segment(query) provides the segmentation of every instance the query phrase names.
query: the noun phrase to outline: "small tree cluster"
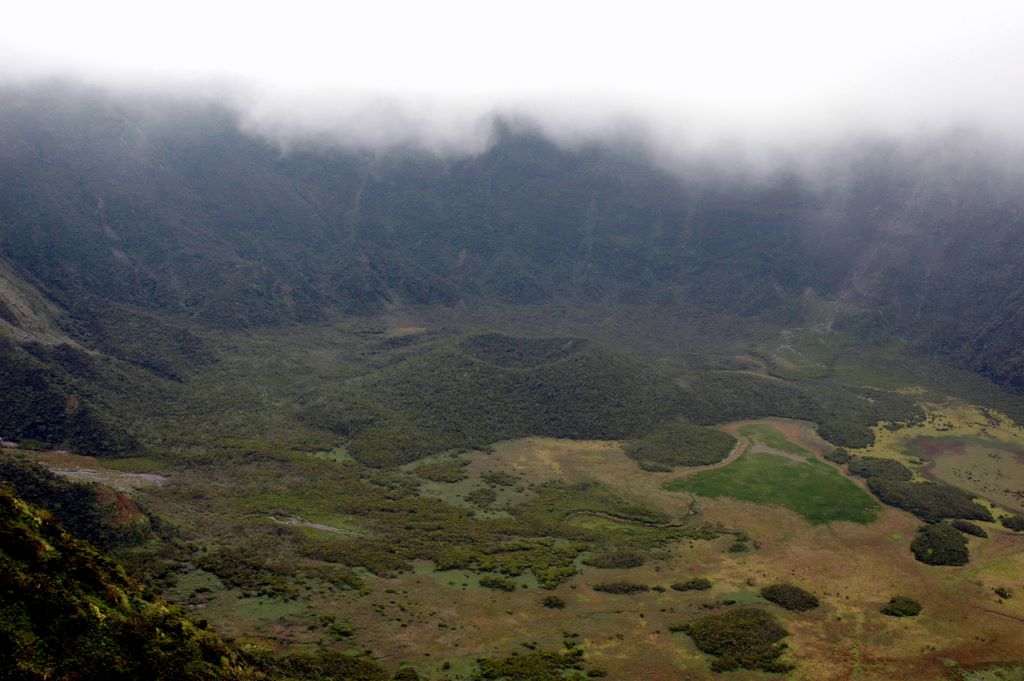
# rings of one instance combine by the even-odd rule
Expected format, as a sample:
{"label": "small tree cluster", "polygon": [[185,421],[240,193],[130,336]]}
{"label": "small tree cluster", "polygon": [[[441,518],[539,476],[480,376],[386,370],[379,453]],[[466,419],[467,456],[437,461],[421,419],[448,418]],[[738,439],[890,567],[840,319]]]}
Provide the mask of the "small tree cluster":
{"label": "small tree cluster", "polygon": [[910,617],[918,615],[922,608],[919,602],[911,598],[903,596],[894,596],[889,601],[881,610],[883,614],[894,617]]}
{"label": "small tree cluster", "polygon": [[819,607],[819,600],[814,595],[799,587],[788,584],[775,584],[764,587],[761,591],[761,596],[787,610],[801,612]]}

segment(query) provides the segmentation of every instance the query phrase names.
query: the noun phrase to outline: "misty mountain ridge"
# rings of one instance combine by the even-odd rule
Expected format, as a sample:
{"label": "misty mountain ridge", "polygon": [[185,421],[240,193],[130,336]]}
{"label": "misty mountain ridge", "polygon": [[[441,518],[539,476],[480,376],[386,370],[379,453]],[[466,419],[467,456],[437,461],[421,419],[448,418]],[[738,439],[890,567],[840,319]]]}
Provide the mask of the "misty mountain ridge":
{"label": "misty mountain ridge", "polygon": [[331,320],[340,315],[372,315],[402,307],[544,306],[552,303],[601,307],[624,305],[797,321],[806,293],[842,303],[837,325],[877,339],[892,333],[1010,387],[1024,388],[1024,241],[1020,240],[1024,211],[1019,171],[990,157],[967,133],[919,143],[878,142],[844,147],[767,173],[730,168],[729,159],[701,160],[670,172],[643,150],[612,142],[563,147],[525,126],[496,124],[492,144],[479,155],[455,157],[402,147],[376,151],[298,145],[285,152],[270,140],[244,133],[235,114],[216,105],[180,102],[175,108],[88,92],[10,88],[0,105],[0,249],[0,320],[25,338],[62,336],[176,377],[182,372],[162,358],[143,358],[135,342],[124,342],[125,318],[177,348],[178,356],[201,359],[202,349],[190,338],[189,325],[242,328]]}

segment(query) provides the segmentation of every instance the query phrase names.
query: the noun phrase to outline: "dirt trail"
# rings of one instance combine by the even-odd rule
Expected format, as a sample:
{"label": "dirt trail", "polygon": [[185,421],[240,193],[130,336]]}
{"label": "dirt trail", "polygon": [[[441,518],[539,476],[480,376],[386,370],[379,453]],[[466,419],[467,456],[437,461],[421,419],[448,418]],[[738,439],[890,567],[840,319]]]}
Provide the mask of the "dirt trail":
{"label": "dirt trail", "polygon": [[292,516],[278,517],[279,516],[268,515],[267,517],[276,523],[291,526],[307,527],[310,528],[347,536],[353,536],[361,533],[351,529],[340,528],[320,523],[316,523]]}
{"label": "dirt trail", "polygon": [[171,480],[166,476],[147,473],[130,473],[101,469],[49,467],[49,470],[55,474],[74,481],[99,483],[123,492],[130,492],[137,489],[146,487],[161,486],[166,484]]}

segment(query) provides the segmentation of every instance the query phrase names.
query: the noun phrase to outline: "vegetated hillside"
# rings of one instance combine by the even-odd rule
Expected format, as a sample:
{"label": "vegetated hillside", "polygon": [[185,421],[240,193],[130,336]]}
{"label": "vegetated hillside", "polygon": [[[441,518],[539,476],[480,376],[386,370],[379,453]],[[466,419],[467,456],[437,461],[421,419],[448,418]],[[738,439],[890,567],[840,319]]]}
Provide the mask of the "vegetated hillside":
{"label": "vegetated hillside", "polygon": [[669,380],[641,363],[579,339],[522,339],[493,334],[468,338],[458,345],[443,347],[370,376],[354,400],[322,405],[306,416],[308,420],[333,427],[340,434],[353,434],[351,449],[358,459],[372,465],[403,463],[451,447],[483,446],[499,440],[530,435],[612,439],[634,437],[677,409],[679,390]]}
{"label": "vegetated hillside", "polygon": [[872,427],[882,420],[907,424],[918,423],[924,419],[924,412],[914,398],[905,394],[824,384],[790,382],[735,372],[704,372],[691,382],[681,404],[681,412],[697,424],[709,424],[765,416],[777,416],[815,421],[821,435],[834,444],[855,448],[868,446],[874,442]]}
{"label": "vegetated hillside", "polygon": [[48,445],[63,445],[101,455],[124,455],[136,449],[138,445],[123,429],[104,415],[103,404],[98,408],[80,392],[75,376],[88,376],[91,372],[92,357],[70,345],[47,346],[33,343],[21,348],[0,334],[0,436],[38,442]]}
{"label": "vegetated hillside", "polygon": [[263,649],[245,650],[221,639],[203,620],[194,621],[126,575],[122,568],[98,549],[68,533],[52,515],[20,498],[0,483],[0,677],[6,679],[79,679],[83,681],[227,681],[268,681],[273,680],[316,681],[341,678],[356,681],[386,681],[392,676],[369,658],[324,651],[275,657]]}
{"label": "vegetated hillside", "polygon": [[152,518],[129,497],[111,489],[93,484],[74,483],[57,476],[41,466],[14,454],[0,451],[0,484],[5,485],[24,501],[52,513],[57,520],[77,537],[88,541],[104,551],[140,543],[151,536]]}
{"label": "vegetated hillside", "polygon": [[4,678],[21,679],[66,678],[93,679],[239,679],[254,678],[235,653],[217,635],[150,596],[115,563],[88,544],[72,537],[47,513],[27,504],[0,485],[0,646]]}
{"label": "vegetated hillside", "polygon": [[[1024,212],[1018,172],[975,137],[956,135],[904,145],[876,141],[828,153],[810,180],[783,170],[754,180],[697,162],[676,176],[661,170],[639,153],[597,144],[569,150],[557,147],[539,135],[499,126],[492,147],[476,157],[446,158],[405,149],[382,153],[280,148],[240,131],[235,116],[216,106],[180,100],[115,97],[68,87],[6,88],[0,110],[0,256],[12,270],[66,309],[72,332],[174,376],[182,367],[135,356],[117,334],[121,315],[142,310],[218,326],[242,327],[319,319],[335,313],[371,313],[392,305],[448,305],[494,301],[525,305],[559,299],[699,308],[734,314],[786,317],[807,288],[865,309],[845,325],[873,338],[897,334],[1008,385],[1024,386],[1020,338],[1024,333]],[[203,353],[187,335],[168,333],[185,357]]]}
{"label": "vegetated hillside", "polygon": [[646,467],[711,464],[725,457],[736,441],[729,435],[702,427],[736,419],[770,416],[815,420],[824,436],[843,446],[862,447],[874,442],[873,427],[881,420],[910,424],[923,419],[923,412],[913,397],[896,393],[784,381],[735,372],[707,372],[696,375],[684,389],[668,373],[580,338],[521,338],[485,333],[430,350],[372,374],[348,388],[310,401],[299,414],[307,425],[331,431],[348,439],[351,453],[364,464],[379,466],[402,464],[450,448],[483,447],[499,440],[534,435],[571,438],[636,440],[626,450]]}

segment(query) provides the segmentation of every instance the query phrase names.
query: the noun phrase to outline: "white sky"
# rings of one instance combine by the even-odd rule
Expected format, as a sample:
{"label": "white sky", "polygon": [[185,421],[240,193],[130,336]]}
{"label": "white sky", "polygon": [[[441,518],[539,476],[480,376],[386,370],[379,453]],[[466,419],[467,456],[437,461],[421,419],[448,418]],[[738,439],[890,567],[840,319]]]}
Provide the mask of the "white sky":
{"label": "white sky", "polygon": [[967,123],[1016,133],[1024,120],[1024,2],[945,1],[711,0],[704,2],[459,1],[455,0],[321,2],[107,1],[50,2],[37,0],[4,3],[0,16],[0,76],[11,80],[61,74],[105,85],[179,88],[231,84],[233,93],[243,92],[249,117],[255,126],[357,137],[434,136],[448,142],[470,134],[478,118],[495,109],[525,112],[564,132],[599,131],[625,117],[676,134],[753,137],[841,133],[852,128],[918,129]]}

